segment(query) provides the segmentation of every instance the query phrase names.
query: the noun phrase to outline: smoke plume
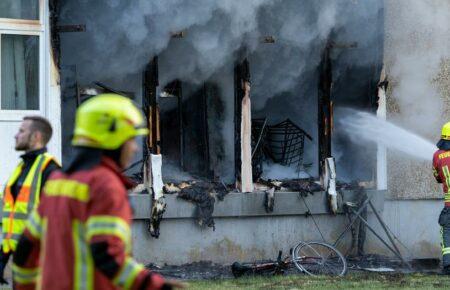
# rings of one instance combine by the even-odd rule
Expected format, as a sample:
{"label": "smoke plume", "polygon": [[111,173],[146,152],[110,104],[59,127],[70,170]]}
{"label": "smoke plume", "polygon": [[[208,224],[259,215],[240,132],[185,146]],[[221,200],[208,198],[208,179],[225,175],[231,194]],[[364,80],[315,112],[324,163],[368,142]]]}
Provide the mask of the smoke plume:
{"label": "smoke plume", "polygon": [[410,1],[406,0],[395,1],[389,0],[386,6],[387,20],[386,25],[386,46],[385,53],[387,61],[388,75],[393,82],[394,113],[399,110],[399,114],[392,116],[401,124],[407,126],[413,131],[429,137],[436,137],[440,127],[446,120],[442,120],[444,109],[444,104],[435,81],[439,74],[443,61],[450,57],[450,52],[448,48],[450,44],[450,2],[445,0]]}
{"label": "smoke plume", "polygon": [[[335,1],[317,0],[300,1],[292,0],[251,0],[247,1],[231,0],[217,1],[205,0],[193,1],[185,0],[125,1],[117,0],[83,1],[67,0],[62,3],[61,24],[86,24],[87,32],[68,35],[71,39],[70,44],[64,47],[64,61],[68,64],[77,64],[79,76],[82,82],[89,83],[97,79],[120,81],[141,72],[143,68],[154,55],[161,55],[160,79],[162,85],[176,78],[190,82],[199,83],[205,81],[226,64],[233,63],[244,56],[252,56],[252,69],[253,93],[259,97],[255,99],[255,110],[263,107],[266,99],[294,88],[301,80],[302,74],[314,71],[320,61],[321,52],[333,30],[338,40],[357,42],[361,48],[372,45],[377,32],[371,30],[372,36],[360,27],[367,21],[373,21],[379,10],[378,0],[355,1],[351,0],[339,0]],[[267,44],[262,41],[265,36],[273,36],[275,43]],[[172,39],[171,34],[184,31],[184,38]],[[361,62],[365,58],[361,58],[353,62]]]}
{"label": "smoke plume", "polygon": [[[220,86],[224,109],[223,125],[213,127],[219,130],[210,134],[221,134],[226,157],[219,171],[232,170],[234,144],[232,68],[235,63],[247,56],[250,61],[252,84],[252,106],[255,116],[268,117],[271,124],[289,118],[315,138],[317,134],[317,103],[318,69],[324,48],[330,40],[338,44],[358,43],[355,49],[333,49],[333,82],[337,89],[335,98],[337,103],[366,94],[361,92],[367,90],[367,75],[352,77],[352,82],[358,93],[351,93],[339,87],[339,82],[348,81],[349,69],[369,70],[375,61],[373,55],[383,32],[380,28],[379,19],[384,4],[378,0],[303,0],[200,0],[196,1],[184,0],[138,0],[134,1],[116,0],[64,0],[62,4],[60,24],[85,24],[87,32],[62,34],[62,63],[66,65],[76,65],[79,84],[88,84],[94,81],[102,81],[118,89],[133,92],[139,96],[141,92],[141,72],[152,57],[158,54],[160,87],[175,79],[194,84],[212,81]],[[317,171],[317,139],[305,145],[306,162],[313,162],[313,171]],[[183,32],[183,38],[172,38],[173,33]],[[263,41],[269,35],[275,41]]]}

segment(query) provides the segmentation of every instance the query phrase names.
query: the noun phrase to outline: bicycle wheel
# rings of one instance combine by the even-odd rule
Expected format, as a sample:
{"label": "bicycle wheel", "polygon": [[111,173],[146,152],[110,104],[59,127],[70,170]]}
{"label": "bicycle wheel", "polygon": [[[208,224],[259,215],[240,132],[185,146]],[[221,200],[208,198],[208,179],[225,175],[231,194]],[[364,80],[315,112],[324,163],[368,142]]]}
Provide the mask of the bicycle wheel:
{"label": "bicycle wheel", "polygon": [[322,242],[300,242],[294,249],[292,252],[292,260],[297,269],[312,276],[322,275],[335,276],[344,276],[347,271],[347,265],[346,260],[342,254],[337,249],[330,245]]}

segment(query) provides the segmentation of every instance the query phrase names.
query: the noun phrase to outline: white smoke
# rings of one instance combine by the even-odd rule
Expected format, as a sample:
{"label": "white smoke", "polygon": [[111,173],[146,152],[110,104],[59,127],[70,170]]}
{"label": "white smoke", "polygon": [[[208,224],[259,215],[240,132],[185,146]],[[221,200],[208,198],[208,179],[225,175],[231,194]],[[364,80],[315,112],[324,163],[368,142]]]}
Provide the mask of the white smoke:
{"label": "white smoke", "polygon": [[395,82],[392,92],[401,114],[395,116],[401,123],[406,125],[414,131],[424,135],[436,137],[439,127],[448,120],[442,120],[444,107],[442,99],[438,91],[437,85],[433,81],[438,75],[443,61],[450,57],[450,37],[450,2],[446,0],[423,0],[419,1],[399,0],[388,0],[385,7],[387,15],[386,30],[386,45],[385,52],[389,77]]}
{"label": "white smoke", "polygon": [[[379,0],[244,0],[138,0],[134,1],[118,0],[63,0],[60,24],[85,24],[87,32],[61,34],[63,64],[77,66],[78,80],[82,85],[97,81],[103,81],[117,89],[133,92],[139,97],[142,88],[141,74],[143,69],[153,56],[158,55],[160,88],[174,79],[196,84],[211,81],[219,85],[224,106],[224,121],[221,131],[226,160],[221,162],[222,172],[233,169],[234,136],[233,111],[234,94],[233,87],[233,65],[244,57],[249,57],[252,83],[252,107],[255,112],[271,118],[270,124],[289,118],[315,138],[317,134],[317,70],[324,49],[329,39],[345,44],[357,42],[359,47],[351,52],[335,49],[332,55],[335,66],[333,74],[336,79],[345,74],[347,67],[371,67],[373,60],[371,56],[382,32],[379,25],[379,15],[383,3]],[[317,139],[307,144],[305,150],[306,162],[313,162],[313,168],[317,168]],[[269,44],[262,41],[265,36],[272,36],[276,43]],[[171,33],[184,31],[184,38],[172,38]]]}
{"label": "white smoke", "polygon": [[[66,48],[73,53],[67,53],[67,61],[79,64],[81,78],[89,83],[94,78],[119,79],[141,71],[152,56],[162,53],[171,42],[172,54],[168,69],[160,68],[166,73],[161,76],[169,81],[174,78],[199,82],[210,76],[228,60],[232,59],[233,53],[245,43],[250,49],[258,38],[257,21],[257,12],[261,6],[271,4],[274,0],[260,0],[240,1],[230,0],[220,1],[200,0],[196,1],[178,0],[135,1],[105,0],[101,1],[66,1],[62,9],[61,23],[86,23],[87,31],[79,35],[79,41]],[[171,41],[171,33],[185,31],[186,38]],[[254,38],[246,38],[245,34],[251,34]]]}
{"label": "white smoke", "polygon": [[296,179],[301,179],[310,178],[311,176],[304,170],[300,170],[295,167],[286,166],[280,165],[282,164],[270,163],[266,163],[263,165],[264,170],[261,177],[264,179],[275,179],[279,180]]}
{"label": "white smoke", "polygon": [[[63,35],[64,64],[77,64],[79,79],[82,83],[89,83],[95,80],[109,80],[119,84],[131,78],[136,86],[140,85],[138,74],[154,55],[160,55],[160,80],[161,86],[176,78],[187,82],[201,83],[209,78],[226,64],[231,64],[244,56],[251,56],[253,92],[257,97],[254,105],[254,109],[261,109],[267,99],[292,89],[300,82],[305,73],[313,74],[320,60],[322,51],[331,32],[337,32],[338,38],[347,41],[358,41],[361,48],[372,45],[376,35],[367,36],[360,28],[367,21],[374,21],[380,8],[377,0],[354,1],[350,0],[338,0],[334,1],[320,0],[299,1],[295,0],[192,0],[139,0],[135,1],[115,0],[82,1],[74,0],[65,0],[63,4],[60,20],[62,24],[86,24],[87,32]],[[263,36],[274,36],[275,44],[266,44],[261,41]],[[184,37],[180,39],[171,39],[171,33],[184,31]],[[351,62],[357,63],[365,60],[362,58]],[[65,42],[66,36],[70,41]]]}

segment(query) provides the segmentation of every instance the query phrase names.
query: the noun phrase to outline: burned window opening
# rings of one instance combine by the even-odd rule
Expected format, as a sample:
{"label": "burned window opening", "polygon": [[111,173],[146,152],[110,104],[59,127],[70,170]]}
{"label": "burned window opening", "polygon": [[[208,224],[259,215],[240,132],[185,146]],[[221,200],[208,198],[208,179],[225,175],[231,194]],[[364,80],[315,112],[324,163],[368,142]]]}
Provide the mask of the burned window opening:
{"label": "burned window opening", "polygon": [[[161,115],[162,133],[161,141],[162,143],[162,154],[166,156],[167,155],[177,156],[181,170],[185,170],[184,162],[185,164],[184,155],[185,154],[184,139],[183,106],[183,95],[182,84],[180,80],[176,80],[166,85],[160,95],[160,101],[163,105],[167,102],[173,102],[175,99],[176,105],[176,110]],[[176,143],[175,149],[171,152],[167,145]],[[174,136],[167,134],[172,132]]]}
{"label": "burned window opening", "polygon": [[[198,179],[213,180],[215,176],[214,170],[211,165],[210,158],[210,144],[208,119],[212,113],[208,105],[211,94],[215,93],[213,84],[205,83],[200,86],[195,86],[192,92],[192,85],[175,80],[164,87],[159,97],[159,101],[161,109],[161,141],[162,153],[168,162],[173,166],[179,167],[179,170],[183,171]],[[186,96],[182,95],[184,91],[183,87],[188,88],[191,92]],[[166,180],[171,181],[171,176],[167,176]]]}
{"label": "burned window opening", "polygon": [[198,88],[194,89],[193,93],[184,101],[182,115],[184,127],[184,139],[185,153],[189,152],[189,155],[185,154],[184,166],[186,171],[201,177],[211,180],[213,176],[211,177],[209,159],[210,161],[209,150],[208,117],[208,109],[206,100],[207,96],[206,91],[206,85],[204,84]]}
{"label": "burned window opening", "polygon": [[[143,151],[144,159],[151,153],[161,153],[164,159],[163,168],[169,156],[176,160],[176,165],[186,174],[182,179],[190,180],[199,179],[213,181],[220,181],[222,172],[216,168],[216,164],[222,162],[222,155],[229,154],[234,161],[233,175],[239,182],[242,168],[240,143],[241,133],[242,99],[245,93],[242,84],[250,80],[249,64],[251,60],[255,89],[258,84],[256,80],[257,64],[253,62],[252,52],[247,52],[244,59],[241,55],[229,61],[237,62],[234,73],[234,106],[229,106],[234,113],[234,134],[230,139],[234,139],[234,153],[230,154],[221,148],[229,136],[219,138],[210,135],[216,126],[210,121],[216,117],[212,111],[224,104],[211,104],[210,97],[218,92],[210,93],[211,90],[223,91],[223,84],[218,85],[217,79],[202,79],[197,83],[180,78],[171,71],[169,79],[161,79],[161,88],[159,82],[158,69],[163,69],[157,58],[172,57],[171,55],[162,53],[152,59],[142,75],[142,95],[139,87],[133,90],[137,102],[141,94],[144,112],[148,118],[151,133]],[[355,86],[347,79],[338,81],[335,71],[344,67],[337,63],[338,56],[333,51],[357,47],[353,43],[341,45],[329,40],[327,44],[321,43],[319,47],[324,48],[320,65],[314,64],[314,69],[308,68],[306,75],[314,75],[314,77],[306,76],[306,80],[298,79],[299,86],[286,89],[293,96],[284,100],[300,103],[296,109],[301,106],[314,96],[314,109],[309,108],[312,117],[303,117],[304,111],[298,118],[292,116],[292,112],[272,111],[255,111],[250,113],[260,118],[266,118],[267,124],[276,124],[288,119],[314,136],[318,136],[317,141],[306,143],[303,154],[305,164],[313,163],[313,167],[308,172],[314,180],[320,179],[325,158],[335,155],[335,142],[338,137],[333,130],[334,108],[344,103],[336,98],[336,87]],[[258,180],[266,169],[260,154],[271,154],[270,150],[264,150],[266,136],[260,141],[259,129],[252,126],[250,135],[252,139],[251,163],[252,181]],[[60,10],[56,9],[57,1],[50,2],[53,13],[54,28],[51,32],[66,39],[67,43],[78,40],[76,35],[84,35],[93,32],[59,34],[65,31],[80,31],[84,30],[82,17],[75,20],[75,26],[68,21],[59,24]],[[265,36],[258,40],[261,43],[271,43],[275,49],[286,44],[282,37],[275,35]],[[191,35],[191,31],[188,29],[171,33],[170,38],[178,40],[172,42],[184,43]],[[201,167],[188,160],[193,151],[189,147],[192,140],[196,140],[197,154],[201,160]],[[170,102],[174,103],[176,109],[172,112],[161,112],[161,107]],[[99,76],[99,80],[118,90],[122,86]],[[376,75],[379,62],[360,69],[370,70],[372,75]],[[292,160],[279,161],[281,157],[271,156],[280,164],[296,166]],[[278,95],[265,96],[274,103],[285,101]],[[365,109],[369,108],[367,100],[359,102],[357,107]],[[199,111],[194,114],[182,113],[194,106]],[[374,103],[374,95],[366,91],[364,97],[369,99]],[[78,104],[82,101],[80,87],[77,98]],[[255,94],[252,98],[252,102],[257,102],[260,95]],[[224,126],[233,126],[229,121],[220,120],[215,122],[228,122]],[[197,92],[188,92],[190,87],[196,87]],[[315,88],[302,90],[301,86],[310,86]],[[369,92],[375,88],[368,82]],[[75,65],[73,74],[77,75],[77,69]],[[163,173],[164,181],[174,181],[166,178]],[[336,162],[338,166],[342,162],[337,158]],[[212,143],[222,143],[219,147]],[[287,179],[296,179],[290,175]],[[323,165],[318,166],[318,159]],[[264,63],[264,58],[258,60]],[[355,68],[345,68],[349,71]],[[269,126],[263,131],[269,131]],[[169,96],[163,97],[164,92]],[[310,103],[303,105],[310,107]],[[295,109],[285,108],[287,111]],[[347,70],[340,73],[346,74]],[[117,61],[111,61],[112,65]],[[340,173],[337,169],[338,178]],[[138,75],[139,84],[141,80]],[[238,55],[239,50],[234,54]]]}

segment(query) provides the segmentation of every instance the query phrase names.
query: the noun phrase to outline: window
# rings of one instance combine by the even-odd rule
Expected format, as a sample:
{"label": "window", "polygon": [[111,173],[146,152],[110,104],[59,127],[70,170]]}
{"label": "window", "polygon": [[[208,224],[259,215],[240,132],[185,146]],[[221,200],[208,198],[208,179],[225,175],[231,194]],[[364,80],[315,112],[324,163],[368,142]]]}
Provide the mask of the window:
{"label": "window", "polygon": [[0,18],[24,19],[31,20],[39,20],[39,0],[0,0]]}
{"label": "window", "polygon": [[45,22],[42,17],[45,12],[44,6],[49,3],[44,0],[0,0],[0,119],[20,119],[25,115],[32,113],[43,113],[43,109],[45,104],[45,71],[43,67],[45,63]]}
{"label": "window", "polygon": [[0,108],[4,110],[39,110],[39,36],[28,35],[2,34],[0,41],[1,56],[0,67],[1,81],[0,85],[1,89],[1,104]]}

